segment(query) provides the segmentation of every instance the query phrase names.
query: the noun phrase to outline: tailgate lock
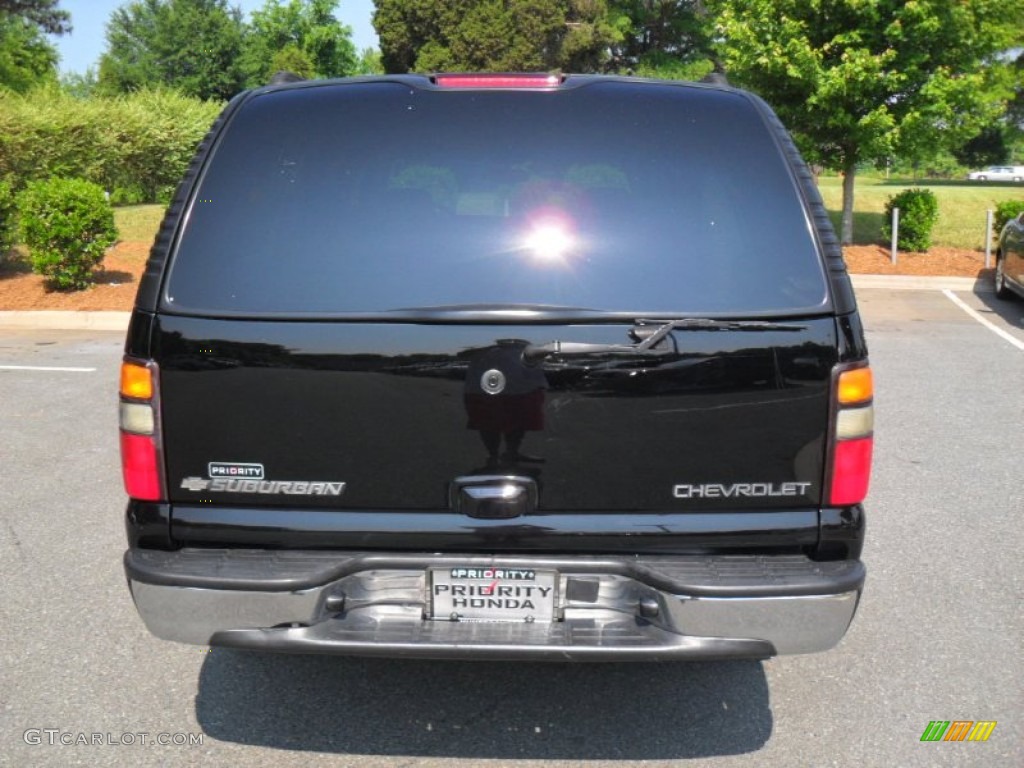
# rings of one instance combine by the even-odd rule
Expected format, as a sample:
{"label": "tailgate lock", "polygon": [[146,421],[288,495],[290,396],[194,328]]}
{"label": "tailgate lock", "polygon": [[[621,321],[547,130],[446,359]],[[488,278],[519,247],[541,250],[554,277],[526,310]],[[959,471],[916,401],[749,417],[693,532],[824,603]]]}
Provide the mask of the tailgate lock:
{"label": "tailgate lock", "polygon": [[509,475],[475,475],[455,478],[450,485],[449,502],[452,509],[474,518],[491,519],[508,519],[531,513],[536,509],[538,496],[537,484],[533,478]]}

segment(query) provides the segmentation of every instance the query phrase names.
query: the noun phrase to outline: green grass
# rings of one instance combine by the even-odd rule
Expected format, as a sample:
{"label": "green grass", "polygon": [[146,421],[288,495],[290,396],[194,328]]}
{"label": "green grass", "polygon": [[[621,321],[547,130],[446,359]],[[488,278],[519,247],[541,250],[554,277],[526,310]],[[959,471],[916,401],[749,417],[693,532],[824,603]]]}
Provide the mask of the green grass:
{"label": "green grass", "polygon": [[[939,218],[932,235],[933,245],[967,249],[984,250],[986,210],[995,208],[998,202],[1024,199],[1024,189],[1021,185],[965,182],[893,181],[868,177],[858,177],[854,197],[854,244],[882,243],[881,228],[884,218],[884,207],[888,198],[908,188],[928,188],[936,195],[939,205]],[[819,181],[819,188],[835,227],[839,228],[842,203],[842,181],[839,177],[823,177]]]}
{"label": "green grass", "polygon": [[114,208],[115,223],[117,227],[120,241],[142,241],[151,243],[154,239],[165,210],[163,206],[157,205],[134,205]]}

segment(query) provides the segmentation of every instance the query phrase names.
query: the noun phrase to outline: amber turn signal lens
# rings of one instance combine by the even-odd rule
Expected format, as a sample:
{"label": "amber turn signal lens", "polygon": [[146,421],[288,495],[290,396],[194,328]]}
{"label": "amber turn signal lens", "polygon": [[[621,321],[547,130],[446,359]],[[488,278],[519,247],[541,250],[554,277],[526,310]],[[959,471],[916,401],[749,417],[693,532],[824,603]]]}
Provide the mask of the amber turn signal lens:
{"label": "amber turn signal lens", "polygon": [[147,366],[126,362],[121,365],[120,394],[125,397],[141,399],[151,399],[153,395],[153,385],[152,372]]}
{"label": "amber turn signal lens", "polygon": [[871,369],[867,367],[844,371],[839,375],[837,396],[839,404],[846,405],[867,402],[873,398],[873,381]]}

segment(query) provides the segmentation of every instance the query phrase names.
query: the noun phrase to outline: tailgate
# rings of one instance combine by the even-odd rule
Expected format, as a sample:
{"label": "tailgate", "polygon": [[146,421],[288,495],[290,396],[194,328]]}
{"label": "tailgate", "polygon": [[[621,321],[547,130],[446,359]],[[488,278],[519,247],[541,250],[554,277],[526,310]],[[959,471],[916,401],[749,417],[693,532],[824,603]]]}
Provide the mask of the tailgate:
{"label": "tailgate", "polygon": [[671,332],[669,353],[648,357],[594,351],[523,358],[528,346],[559,342],[617,347],[630,344],[630,323],[537,326],[218,320],[164,315],[156,326],[156,357],[161,361],[162,429],[170,501],[179,503],[360,510],[448,510],[453,482],[469,477],[517,476],[535,481],[537,511],[622,512],[805,509],[820,504],[832,365],[836,363],[835,324],[831,318],[799,319],[792,330],[688,330]]}

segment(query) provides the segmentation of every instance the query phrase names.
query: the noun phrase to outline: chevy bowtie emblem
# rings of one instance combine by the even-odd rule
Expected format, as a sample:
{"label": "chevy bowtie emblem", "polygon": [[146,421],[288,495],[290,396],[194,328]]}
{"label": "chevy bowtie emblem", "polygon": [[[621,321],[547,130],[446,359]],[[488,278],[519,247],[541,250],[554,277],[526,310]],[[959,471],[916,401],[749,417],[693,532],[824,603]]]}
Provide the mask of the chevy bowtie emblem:
{"label": "chevy bowtie emblem", "polygon": [[182,480],[181,488],[195,492],[207,490],[210,484],[210,481],[206,479],[195,477],[187,477]]}
{"label": "chevy bowtie emblem", "polygon": [[481,387],[485,393],[493,395],[499,394],[505,389],[506,383],[506,377],[500,370],[494,369],[490,369],[483,374],[481,378]]}

